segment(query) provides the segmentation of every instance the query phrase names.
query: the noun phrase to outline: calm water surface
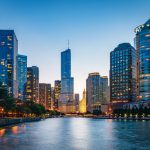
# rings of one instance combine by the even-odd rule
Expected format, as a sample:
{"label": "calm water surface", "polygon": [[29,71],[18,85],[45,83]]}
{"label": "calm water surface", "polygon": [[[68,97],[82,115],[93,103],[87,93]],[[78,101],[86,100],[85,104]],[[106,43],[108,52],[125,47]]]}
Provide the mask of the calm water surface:
{"label": "calm water surface", "polygon": [[55,118],[53,119],[49,119],[42,121],[30,123],[21,124],[9,127],[4,128],[0,130],[0,150],[150,150],[150,121],[127,121],[107,120],[103,120],[83,118]]}

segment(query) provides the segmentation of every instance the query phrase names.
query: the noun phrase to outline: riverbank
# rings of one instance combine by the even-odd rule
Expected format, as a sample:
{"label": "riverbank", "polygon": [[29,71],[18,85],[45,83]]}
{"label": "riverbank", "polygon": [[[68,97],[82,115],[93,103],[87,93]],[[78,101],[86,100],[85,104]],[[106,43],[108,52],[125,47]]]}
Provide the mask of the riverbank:
{"label": "riverbank", "polygon": [[10,125],[22,123],[27,122],[39,121],[43,118],[37,117],[35,118],[0,118],[0,127],[9,126]]}

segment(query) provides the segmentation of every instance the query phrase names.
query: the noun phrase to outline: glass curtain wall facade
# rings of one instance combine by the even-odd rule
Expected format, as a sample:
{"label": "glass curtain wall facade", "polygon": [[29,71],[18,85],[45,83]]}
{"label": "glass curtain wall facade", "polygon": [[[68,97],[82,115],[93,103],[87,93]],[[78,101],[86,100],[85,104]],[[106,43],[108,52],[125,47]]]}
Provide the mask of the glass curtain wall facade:
{"label": "glass curtain wall facade", "polygon": [[0,80],[2,83],[4,85],[8,87],[8,91],[9,95],[15,97],[13,98],[17,98],[18,97],[18,93],[17,72],[17,64],[18,46],[18,41],[16,36],[14,30],[0,30]]}
{"label": "glass curtain wall facade", "polygon": [[96,73],[90,73],[86,81],[86,102],[87,112],[89,112],[93,113],[94,110],[100,110],[101,102],[102,98],[101,83],[101,79],[99,73],[95,72]]}
{"label": "glass curtain wall facade", "polygon": [[27,56],[23,55],[18,55],[18,59],[17,57],[18,61],[18,98],[22,100],[26,99],[25,98],[25,91],[27,79]]}
{"label": "glass curtain wall facade", "polygon": [[27,78],[26,93],[26,100],[32,100],[37,103],[39,102],[39,68],[36,66],[31,66],[33,67],[28,67],[27,70]]}
{"label": "glass curtain wall facade", "polygon": [[150,18],[145,24],[138,26],[135,30],[136,36],[135,40],[137,56],[137,90],[138,100],[142,100],[145,101],[150,100]]}
{"label": "glass curtain wall facade", "polygon": [[122,102],[128,102],[135,101],[136,99],[136,52],[134,48],[128,43],[121,43],[123,44],[119,44],[110,54],[110,96],[111,102],[115,103]]}

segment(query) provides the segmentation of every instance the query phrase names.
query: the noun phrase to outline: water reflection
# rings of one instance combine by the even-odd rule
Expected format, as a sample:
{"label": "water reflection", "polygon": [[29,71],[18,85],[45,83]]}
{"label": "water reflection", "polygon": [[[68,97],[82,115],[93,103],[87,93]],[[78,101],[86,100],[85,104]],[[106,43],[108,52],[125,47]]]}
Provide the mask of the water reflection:
{"label": "water reflection", "polygon": [[4,136],[5,134],[6,129],[0,129],[0,137]]}
{"label": "water reflection", "polygon": [[54,119],[49,119],[42,121],[17,125],[0,129],[0,150],[48,150],[100,150],[98,149],[105,150],[131,150],[136,149],[140,150],[145,149],[149,150],[150,148],[149,144],[150,138],[149,133],[150,135],[150,122],[119,120],[104,120],[81,118],[52,118]]}

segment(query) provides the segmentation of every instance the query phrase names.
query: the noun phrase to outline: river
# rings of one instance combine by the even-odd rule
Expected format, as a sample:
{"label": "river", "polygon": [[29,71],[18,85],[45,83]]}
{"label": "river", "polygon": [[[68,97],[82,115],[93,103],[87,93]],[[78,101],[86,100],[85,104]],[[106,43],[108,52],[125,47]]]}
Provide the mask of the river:
{"label": "river", "polygon": [[79,118],[53,118],[47,119],[42,121],[26,123],[7,127],[0,129],[0,150],[150,150],[150,121],[126,121],[106,119],[101,119]]}

